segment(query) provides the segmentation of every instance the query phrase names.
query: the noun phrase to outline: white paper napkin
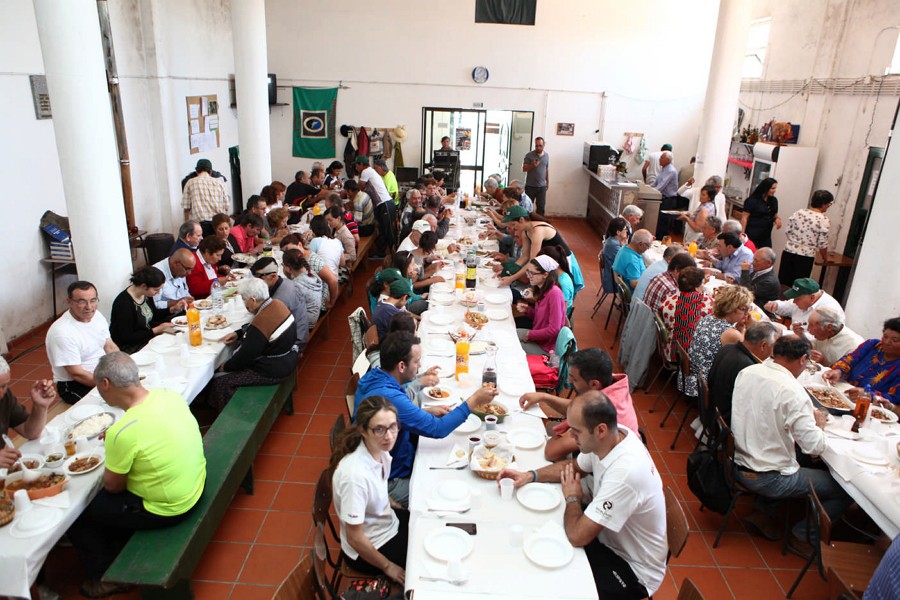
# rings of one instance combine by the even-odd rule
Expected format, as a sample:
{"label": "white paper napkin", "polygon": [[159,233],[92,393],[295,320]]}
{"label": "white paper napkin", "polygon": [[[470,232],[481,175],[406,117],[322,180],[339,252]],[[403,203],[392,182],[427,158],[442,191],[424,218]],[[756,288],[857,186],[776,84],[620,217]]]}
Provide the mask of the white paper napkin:
{"label": "white paper napkin", "polygon": [[447,466],[452,466],[461,464],[468,461],[468,455],[465,448],[459,444],[455,444],[448,456],[447,462]]}
{"label": "white paper napkin", "polygon": [[51,507],[65,509],[69,508],[71,504],[70,492],[67,489],[58,494],[48,497],[38,499],[33,501],[34,504]]}

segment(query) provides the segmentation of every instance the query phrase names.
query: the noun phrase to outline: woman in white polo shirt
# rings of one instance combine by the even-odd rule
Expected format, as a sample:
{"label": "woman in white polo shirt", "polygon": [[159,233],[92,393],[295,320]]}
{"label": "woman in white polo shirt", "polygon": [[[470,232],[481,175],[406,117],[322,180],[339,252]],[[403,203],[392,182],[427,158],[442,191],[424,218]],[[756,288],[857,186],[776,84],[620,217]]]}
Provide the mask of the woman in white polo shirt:
{"label": "woman in white polo shirt", "polygon": [[388,478],[391,468],[390,452],[396,440],[399,424],[396,409],[391,402],[380,396],[370,396],[361,402],[356,413],[356,427],[346,430],[335,445],[330,464],[334,470],[333,481],[334,504],[340,523],[341,550],[348,565],[354,569],[373,575],[383,574],[400,584],[404,584],[407,547],[409,513],[403,510],[388,497]]}

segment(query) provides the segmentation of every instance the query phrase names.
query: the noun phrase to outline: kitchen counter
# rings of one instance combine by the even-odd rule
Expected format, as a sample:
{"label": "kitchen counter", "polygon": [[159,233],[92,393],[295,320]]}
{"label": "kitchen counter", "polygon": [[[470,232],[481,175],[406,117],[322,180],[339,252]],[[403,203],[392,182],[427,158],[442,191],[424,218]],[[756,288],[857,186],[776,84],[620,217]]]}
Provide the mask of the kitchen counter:
{"label": "kitchen counter", "polygon": [[661,199],[659,192],[642,182],[635,183],[630,181],[621,179],[615,182],[606,181],[597,174],[583,167],[584,171],[590,176],[587,203],[587,220],[602,239],[611,220],[620,215],[624,207],[630,204],[635,204],[644,210],[644,216],[642,220],[642,227],[654,232],[656,227]]}

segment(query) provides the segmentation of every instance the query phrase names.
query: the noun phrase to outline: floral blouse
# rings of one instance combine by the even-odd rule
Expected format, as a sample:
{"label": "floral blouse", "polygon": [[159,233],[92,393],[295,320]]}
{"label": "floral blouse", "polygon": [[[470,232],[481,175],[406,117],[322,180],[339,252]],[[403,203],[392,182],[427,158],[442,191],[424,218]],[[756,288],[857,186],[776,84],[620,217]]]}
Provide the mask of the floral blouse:
{"label": "floral blouse", "polygon": [[858,387],[864,387],[869,384],[874,392],[878,392],[885,398],[896,404],[900,404],[900,359],[887,361],[881,349],[881,341],[877,339],[872,339],[864,342],[855,350],[840,358],[832,367],[842,372],[842,378],[852,385]]}
{"label": "floral blouse", "polygon": [[712,298],[703,291],[694,291],[686,293],[682,292],[668,296],[662,303],[659,310],[663,322],[671,335],[669,344],[666,349],[666,359],[673,362],[676,358],[676,353],[673,341],[677,341],[686,349],[690,348],[696,326],[701,318],[711,313],[713,304]]}
{"label": "floral blouse", "polygon": [[687,377],[683,384],[686,395],[692,397],[698,396],[697,376],[701,374],[708,379],[709,371],[716,355],[721,348],[721,334],[733,327],[730,323],[712,315],[707,315],[700,320],[696,327],[692,341],[687,353],[691,360],[691,375]]}
{"label": "floral blouse", "polygon": [[787,240],[785,250],[797,255],[809,257],[814,257],[818,249],[827,247],[830,222],[827,216],[823,213],[804,208],[793,213],[789,219],[786,231]]}

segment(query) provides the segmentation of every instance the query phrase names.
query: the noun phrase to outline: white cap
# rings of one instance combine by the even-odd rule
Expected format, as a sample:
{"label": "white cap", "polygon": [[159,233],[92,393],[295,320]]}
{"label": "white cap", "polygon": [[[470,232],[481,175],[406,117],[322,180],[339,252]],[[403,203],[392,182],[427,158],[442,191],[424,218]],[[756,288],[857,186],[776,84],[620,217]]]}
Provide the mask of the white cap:
{"label": "white cap", "polygon": [[413,223],[412,227],[412,231],[417,231],[421,233],[432,230],[430,223],[424,220],[418,220]]}

